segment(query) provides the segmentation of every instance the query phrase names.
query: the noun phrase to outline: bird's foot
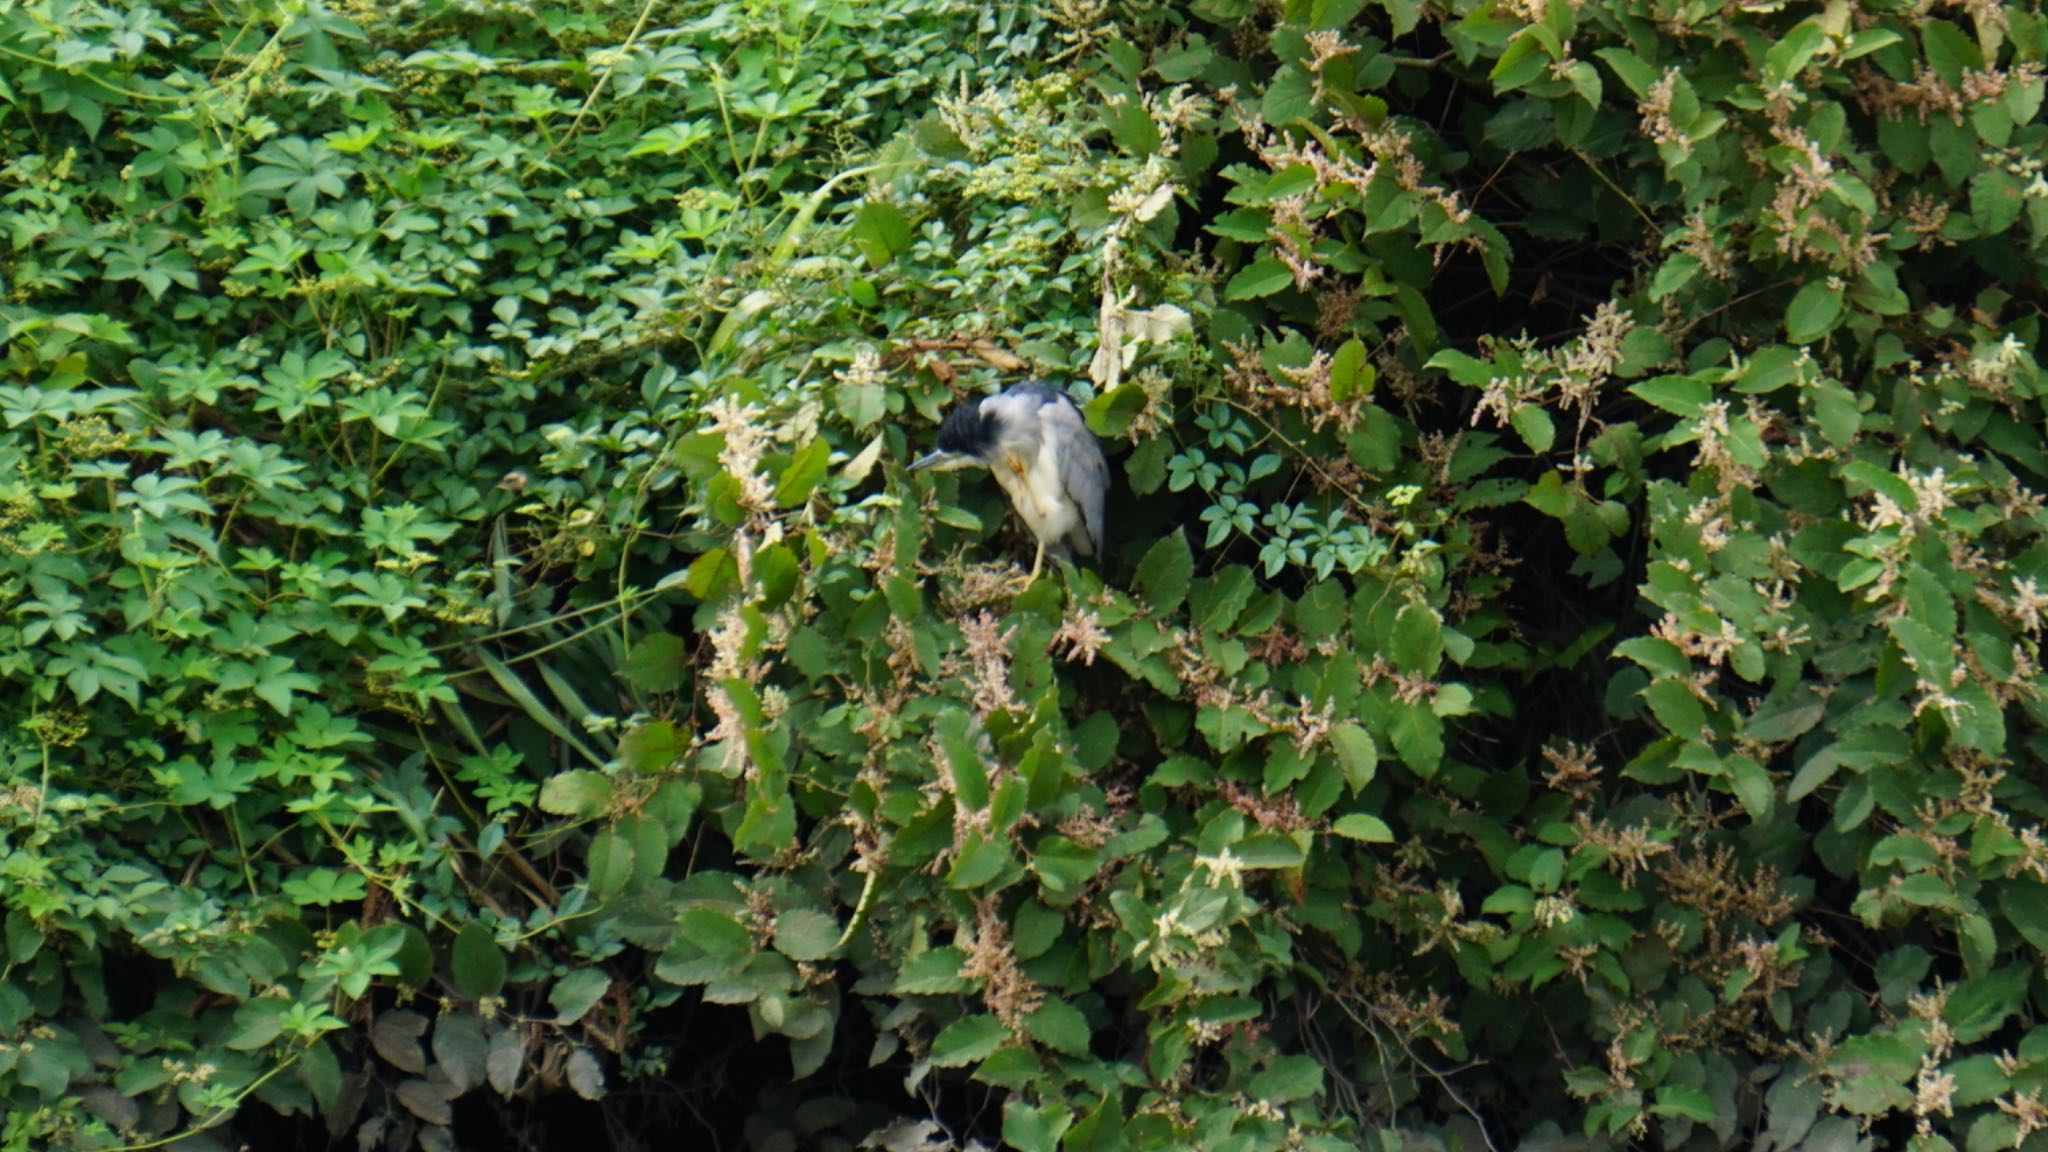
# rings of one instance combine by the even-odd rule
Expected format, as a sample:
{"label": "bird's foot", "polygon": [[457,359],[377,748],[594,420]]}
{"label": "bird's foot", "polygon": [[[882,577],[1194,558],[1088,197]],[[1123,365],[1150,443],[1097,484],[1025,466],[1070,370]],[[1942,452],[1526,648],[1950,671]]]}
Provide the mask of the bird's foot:
{"label": "bird's foot", "polygon": [[1044,550],[1041,548],[1036,555],[1030,571],[1022,576],[1014,579],[1011,583],[1014,590],[1020,593],[1030,588],[1037,580],[1043,568]]}

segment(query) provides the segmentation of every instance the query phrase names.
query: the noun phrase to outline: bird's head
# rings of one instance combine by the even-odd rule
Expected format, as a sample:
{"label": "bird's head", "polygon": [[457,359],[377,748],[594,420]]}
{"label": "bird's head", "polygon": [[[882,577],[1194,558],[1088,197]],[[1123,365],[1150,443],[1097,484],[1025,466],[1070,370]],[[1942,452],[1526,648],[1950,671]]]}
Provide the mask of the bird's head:
{"label": "bird's head", "polygon": [[982,399],[975,399],[957,406],[947,414],[938,433],[936,449],[914,461],[910,470],[947,471],[971,467],[988,467],[995,449],[1000,428],[1000,417],[985,410]]}

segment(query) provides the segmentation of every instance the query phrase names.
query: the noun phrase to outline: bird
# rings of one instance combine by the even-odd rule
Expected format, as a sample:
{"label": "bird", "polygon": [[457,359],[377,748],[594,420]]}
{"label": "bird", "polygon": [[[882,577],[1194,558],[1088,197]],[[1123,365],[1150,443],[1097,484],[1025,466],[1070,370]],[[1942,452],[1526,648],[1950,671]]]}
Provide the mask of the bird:
{"label": "bird", "polygon": [[1109,484],[1109,470],[1099,442],[1069,395],[1042,382],[1029,380],[999,393],[963,403],[945,415],[938,434],[936,449],[913,462],[911,471],[943,471],[974,467],[987,468],[1037,540],[1037,552],[1025,585],[1036,581],[1048,550],[1061,559],[1099,556],[1104,546],[1103,504]]}

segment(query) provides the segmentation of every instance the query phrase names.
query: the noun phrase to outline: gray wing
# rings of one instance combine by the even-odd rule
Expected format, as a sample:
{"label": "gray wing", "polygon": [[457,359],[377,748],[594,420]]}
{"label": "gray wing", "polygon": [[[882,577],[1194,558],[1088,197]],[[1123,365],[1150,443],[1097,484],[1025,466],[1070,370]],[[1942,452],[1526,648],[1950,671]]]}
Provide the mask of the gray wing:
{"label": "gray wing", "polygon": [[1061,484],[1066,495],[1080,509],[1081,519],[1077,529],[1068,535],[1067,542],[1078,555],[1099,556],[1104,546],[1104,502],[1110,479],[1108,466],[1096,437],[1087,427],[1078,407],[1065,394],[1057,394],[1057,399],[1046,404],[1039,413],[1048,434],[1057,437],[1066,450],[1059,453]]}

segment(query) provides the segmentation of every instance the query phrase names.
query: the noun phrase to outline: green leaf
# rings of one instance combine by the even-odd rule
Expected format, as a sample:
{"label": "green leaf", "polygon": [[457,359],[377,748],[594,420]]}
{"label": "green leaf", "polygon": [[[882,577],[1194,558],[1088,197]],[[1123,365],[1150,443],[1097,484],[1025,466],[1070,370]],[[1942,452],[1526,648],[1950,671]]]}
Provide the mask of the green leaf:
{"label": "green leaf", "polygon": [[630,841],[613,829],[606,829],[593,836],[585,858],[588,881],[591,893],[601,899],[609,899],[623,891],[634,876],[635,849]]}
{"label": "green leaf", "polygon": [[1574,496],[1557,470],[1545,470],[1537,482],[1522,498],[1522,502],[1547,516],[1557,519],[1565,519],[1575,506]]}
{"label": "green leaf", "polygon": [[1811,344],[1828,334],[1839,320],[1843,309],[1843,290],[1826,280],[1813,280],[1804,285],[1794,297],[1787,308],[1785,323],[1787,338],[1794,344]]}
{"label": "green leaf", "polygon": [[1394,843],[1394,837],[1390,827],[1380,818],[1369,814],[1353,813],[1339,818],[1332,825],[1332,833],[1365,843]]}
{"label": "green leaf", "polygon": [[2005,232],[2015,224],[2025,203],[2025,190],[2021,180],[1997,164],[1985,168],[1972,178],[1970,189],[1970,211],[1981,236],[1995,236]]}
{"label": "green leaf", "polygon": [[1410,674],[1433,678],[1441,665],[1443,649],[1442,623],[1435,611],[1425,604],[1411,601],[1402,605],[1395,617],[1389,643],[1388,654],[1399,669]]}
{"label": "green leaf", "polygon": [[1374,779],[1379,753],[1371,734],[1355,723],[1345,722],[1332,726],[1330,739],[1344,773],[1346,784],[1354,794],[1364,789]]}
{"label": "green leaf", "polygon": [[497,995],[504,985],[508,968],[506,957],[496,944],[494,935],[490,929],[478,921],[468,921],[458,930],[451,952],[451,974],[455,988],[465,997],[474,1000]]}
{"label": "green leaf", "polygon": [[1204,631],[1222,633],[1233,625],[1256,589],[1251,570],[1241,565],[1230,565],[1195,585],[1191,602],[1191,614],[1195,625]]}
{"label": "green leaf", "polygon": [[1792,699],[1761,709],[1744,722],[1744,733],[1748,739],[1764,743],[1780,743],[1792,740],[1812,729],[1825,713],[1825,702],[1809,693],[1802,693]]}
{"label": "green leaf", "polygon": [[1768,817],[1774,804],[1775,786],[1766,770],[1750,757],[1738,754],[1727,757],[1723,765],[1729,785],[1752,820],[1761,821]]}
{"label": "green leaf", "polygon": [[1554,117],[1550,100],[1526,98],[1508,103],[1490,117],[1484,125],[1483,134],[1486,140],[1511,153],[1539,149],[1553,142],[1555,138]]}
{"label": "green leaf", "polygon": [[1293,285],[1293,274],[1285,263],[1275,258],[1265,258],[1254,262],[1237,272],[1226,285],[1224,295],[1226,300],[1234,301],[1256,299],[1271,295]]}
{"label": "green leaf", "polygon": [[1964,1044],[1973,1044],[1998,1032],[2008,1018],[2023,1011],[2036,968],[2031,964],[2006,964],[1953,986],[1942,1013],[1955,1032],[1956,1040]]}
{"label": "green leaf", "polygon": [[1162,616],[1168,616],[1178,609],[1188,595],[1193,569],[1192,553],[1183,531],[1177,529],[1172,535],[1162,538],[1149,549],[1137,572],[1137,584],[1153,611]]}
{"label": "green leaf", "polygon": [[581,819],[590,819],[610,812],[614,790],[611,779],[596,771],[578,769],[556,774],[543,783],[539,799],[539,808],[550,814]]}
{"label": "green leaf", "polygon": [[1307,1099],[1321,1092],[1323,1085],[1323,1067],[1307,1054],[1277,1057],[1272,1066],[1253,1078],[1249,1088],[1249,1096],[1272,1103],[1283,1103]]}
{"label": "green leaf", "polygon": [[1012,861],[1011,853],[1001,841],[989,839],[978,831],[972,831],[968,836],[946,878],[947,885],[957,889],[972,889],[981,887],[996,879]]}
{"label": "green leaf", "polygon": [[1661,301],[1677,292],[1694,279],[1703,268],[1699,258],[1687,253],[1677,253],[1665,260],[1654,276],[1648,293],[1651,301]]}
{"label": "green leaf", "polygon": [[755,953],[755,942],[750,930],[730,915],[714,907],[699,904],[684,909],[677,919],[682,938],[711,958],[731,962],[741,961]]}
{"label": "green leaf", "polygon": [[690,667],[688,649],[682,637],[666,632],[653,632],[642,636],[634,643],[622,671],[629,683],[646,693],[667,693],[677,691],[686,680]]}
{"label": "green leaf", "polygon": [[880,269],[896,255],[908,249],[913,241],[912,232],[900,209],[885,201],[870,199],[863,204],[849,232],[849,237],[859,249],[871,268]]}
{"label": "green leaf", "polygon": [[1343,404],[1369,396],[1376,381],[1376,370],[1362,341],[1354,337],[1345,341],[1332,356],[1330,370],[1331,400],[1337,404]]}
{"label": "green leaf", "polygon": [[938,1067],[960,1067],[987,1058],[1011,1038],[1009,1031],[995,1016],[981,1014],[963,1017],[944,1028],[933,1041],[929,1056],[930,1063]]}
{"label": "green leaf", "polygon": [[556,1026],[566,1027],[583,1018],[604,996],[611,988],[611,977],[600,969],[583,968],[571,971],[556,982],[549,992],[549,1002],[556,1012]]}
{"label": "green leaf", "polygon": [[1313,81],[1305,70],[1291,64],[1278,69],[1266,86],[1260,110],[1266,122],[1276,126],[1287,126],[1311,116],[1315,106]]}
{"label": "green leaf", "polygon": [[1090,1049],[1091,1031],[1083,1014],[1063,999],[1048,997],[1025,1021],[1025,1029],[1032,1039],[1064,1055],[1075,1057],[1086,1057]]}
{"label": "green leaf", "polygon": [[900,995],[944,995],[966,990],[969,981],[960,973],[966,961],[966,954],[957,947],[947,946],[923,951],[904,963],[897,975],[891,991]]}
{"label": "green leaf", "polygon": [[[1057,1152],[1061,1137],[1071,1126],[1072,1116],[1068,1110],[1057,1105],[1034,1106],[1021,1098],[1013,1098],[1004,1102],[1000,1132],[1002,1146],[1022,1152]],[[1038,1079],[1035,1066],[1023,1083]],[[985,1068],[980,1075],[988,1075]]]}
{"label": "green leaf", "polygon": [[799,908],[783,912],[776,917],[773,936],[774,949],[793,960],[812,962],[825,960],[835,951],[842,927],[833,916],[817,910]]}
{"label": "green leaf", "polygon": [[1711,382],[1699,376],[1662,376],[1643,381],[1627,388],[1630,393],[1659,409],[1686,418],[1695,417],[1714,398]]}
{"label": "green leaf", "polygon": [[655,720],[637,726],[620,739],[617,750],[619,758],[630,770],[646,775],[657,775],[679,763],[688,751],[688,743],[672,722],[665,720]]}
{"label": "green leaf", "polygon": [[1832,380],[1815,381],[1806,391],[1806,396],[1812,403],[1815,421],[1830,444],[1838,448],[1847,448],[1854,442],[1861,429],[1862,417],[1859,405],[1854,393]]}
{"label": "green leaf", "polygon": [[1702,1123],[1711,1123],[1720,1114],[1711,1096],[1702,1089],[1680,1084],[1664,1084],[1657,1089],[1656,1102],[1649,1110],[1652,1115],[1680,1117]]}
{"label": "green leaf", "polygon": [[1638,99],[1644,98],[1660,79],[1659,72],[1629,50],[1617,47],[1606,47],[1592,53],[1608,65]]}
{"label": "green leaf", "polygon": [[2015,930],[2040,953],[2048,954],[2048,886],[2026,881],[2013,881],[2003,885],[1999,895],[1999,906]]}
{"label": "green leaf", "polygon": [[1704,706],[1686,683],[1673,679],[1659,679],[1643,690],[1644,699],[1659,722],[1671,733],[1689,740],[1698,738],[1701,731],[1707,724],[1707,714]]}
{"label": "green leaf", "polygon": [[1549,411],[1539,405],[1526,404],[1514,409],[1508,421],[1531,451],[1540,453],[1548,451],[1554,442],[1556,434],[1555,423]]}
{"label": "green leaf", "polygon": [[1929,67],[1951,88],[1961,88],[1965,71],[1981,71],[1984,66],[1983,56],[1976,42],[1956,25],[1946,20],[1931,18],[1922,22],[1921,29],[1925,56]]}
{"label": "green leaf", "polygon": [[776,503],[783,508],[794,507],[804,502],[824,478],[828,469],[831,446],[821,437],[813,439],[796,451],[782,473],[773,494]]}

